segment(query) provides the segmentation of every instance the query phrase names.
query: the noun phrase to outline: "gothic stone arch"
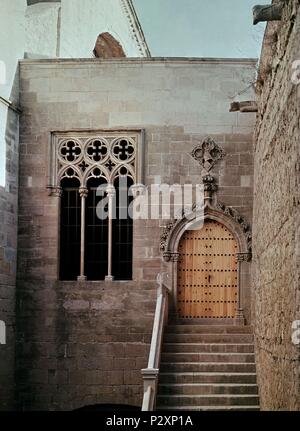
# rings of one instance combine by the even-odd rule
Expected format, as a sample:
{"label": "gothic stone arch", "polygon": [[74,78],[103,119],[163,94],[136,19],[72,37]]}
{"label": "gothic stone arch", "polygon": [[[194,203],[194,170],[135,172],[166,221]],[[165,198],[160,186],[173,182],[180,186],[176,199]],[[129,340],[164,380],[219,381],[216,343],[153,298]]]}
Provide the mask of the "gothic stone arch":
{"label": "gothic stone arch", "polygon": [[163,254],[164,261],[169,265],[169,277],[171,281],[171,286],[173,297],[173,304],[175,311],[177,307],[177,275],[179,255],[179,244],[183,234],[197,224],[203,223],[207,220],[213,220],[227,227],[236,239],[238,247],[237,259],[238,265],[238,304],[235,321],[235,324],[245,324],[244,309],[244,296],[242,278],[241,276],[243,272],[247,272],[247,266],[251,260],[252,254],[252,243],[251,228],[249,224],[235,209],[226,206],[218,202],[212,204],[210,199],[205,203],[204,213],[195,209],[192,214],[177,221],[173,221],[166,226],[161,238],[161,250]]}

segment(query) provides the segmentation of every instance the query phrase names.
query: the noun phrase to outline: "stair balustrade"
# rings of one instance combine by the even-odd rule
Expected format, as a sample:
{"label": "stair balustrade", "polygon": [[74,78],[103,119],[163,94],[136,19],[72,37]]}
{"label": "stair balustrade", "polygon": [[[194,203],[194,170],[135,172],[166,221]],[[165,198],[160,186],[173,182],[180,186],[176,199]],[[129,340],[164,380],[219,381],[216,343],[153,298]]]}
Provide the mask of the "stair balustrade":
{"label": "stair balustrade", "polygon": [[144,388],[144,394],[143,398],[142,411],[154,411],[156,406],[156,400],[158,383],[158,379],[163,337],[164,329],[168,322],[169,300],[169,295],[170,293],[168,287],[163,282],[163,274],[159,274],[157,278],[158,284],[158,291],[156,307],[154,319],[152,335],[148,364],[147,368],[141,370],[143,376]]}

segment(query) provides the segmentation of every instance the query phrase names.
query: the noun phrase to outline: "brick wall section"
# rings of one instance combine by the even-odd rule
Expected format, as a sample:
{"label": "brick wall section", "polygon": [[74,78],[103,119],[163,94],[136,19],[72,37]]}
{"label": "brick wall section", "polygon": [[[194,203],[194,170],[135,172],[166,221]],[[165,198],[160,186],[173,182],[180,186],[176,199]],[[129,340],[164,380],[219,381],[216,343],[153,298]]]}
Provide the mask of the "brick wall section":
{"label": "brick wall section", "polygon": [[[20,179],[18,263],[18,343],[17,374],[20,409],[73,409],[92,404],[107,403],[119,403],[140,406],[142,398],[142,384],[140,369],[146,367],[156,299],[156,275],[164,267],[159,250],[161,231],[160,222],[153,220],[135,222],[134,230],[134,280],[130,282],[87,282],[82,284],[57,282],[58,198],[47,196],[47,155],[50,131],[82,129],[97,130],[104,128],[136,127],[145,129],[146,148],[145,181],[149,186],[157,176],[168,183],[200,183],[200,168],[188,153],[209,134],[227,151],[227,157],[213,170],[220,185],[219,200],[236,208],[251,221],[252,210],[253,165],[252,138],[255,115],[229,113],[230,98],[245,88],[253,77],[255,63],[251,61],[169,60],[134,60],[126,59],[104,61],[94,60],[65,61],[55,60],[21,62],[21,98],[23,111],[20,142]],[[248,321],[250,320],[250,288],[249,273],[244,273],[244,299]],[[253,98],[250,90],[247,97]]]}
{"label": "brick wall section", "polygon": [[[8,410],[14,408],[14,373],[15,351],[15,304],[16,282],[17,237],[17,218],[18,196],[18,160],[19,138],[19,115],[10,109],[7,116],[6,133],[6,187],[0,187],[0,320],[5,322],[6,326],[6,345],[0,345],[0,410]],[[14,85],[13,91],[11,99],[16,103],[18,99],[18,85]]]}
{"label": "brick wall section", "polygon": [[299,354],[291,339],[293,321],[300,318],[299,283],[299,232],[300,210],[299,206],[300,166],[299,147],[300,87],[291,83],[292,61],[299,59],[300,45],[300,14],[299,1],[290,0],[286,2],[283,19],[280,23],[271,23],[267,28],[263,50],[258,87],[258,96],[259,110],[255,141],[256,145],[255,156],[254,212],[253,239],[254,243],[253,304],[255,319],[256,347],[261,406],[265,410],[296,410],[300,409],[299,386]]}

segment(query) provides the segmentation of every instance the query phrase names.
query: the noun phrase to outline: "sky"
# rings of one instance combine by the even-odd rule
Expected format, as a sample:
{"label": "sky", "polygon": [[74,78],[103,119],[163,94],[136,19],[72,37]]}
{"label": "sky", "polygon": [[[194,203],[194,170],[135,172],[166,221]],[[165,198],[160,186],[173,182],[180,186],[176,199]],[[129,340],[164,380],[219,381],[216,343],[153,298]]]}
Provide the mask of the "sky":
{"label": "sky", "polygon": [[[256,0],[133,0],[146,37],[152,56],[175,57],[205,57],[228,58],[259,58],[265,25],[260,23],[254,27],[252,23],[252,7],[260,3]],[[264,4],[271,3],[268,0]]]}

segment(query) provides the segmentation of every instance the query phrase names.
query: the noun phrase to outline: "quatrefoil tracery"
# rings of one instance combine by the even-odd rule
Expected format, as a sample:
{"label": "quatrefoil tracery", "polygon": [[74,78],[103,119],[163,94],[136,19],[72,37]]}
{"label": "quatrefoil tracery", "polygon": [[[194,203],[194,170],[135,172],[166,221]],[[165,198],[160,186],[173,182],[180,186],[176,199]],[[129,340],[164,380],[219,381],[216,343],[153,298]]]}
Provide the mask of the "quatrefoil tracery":
{"label": "quatrefoil tracery", "polygon": [[86,146],[86,156],[92,163],[95,162],[102,162],[107,158],[109,154],[108,149],[108,144],[103,140],[98,139],[94,139],[90,141],[89,141]]}
{"label": "quatrefoil tracery", "polygon": [[63,162],[71,163],[75,163],[78,162],[82,155],[82,152],[80,143],[74,140],[67,140],[62,142],[59,149],[59,155]]}
{"label": "quatrefoil tracery", "polygon": [[105,177],[108,181],[112,180],[118,176],[124,176],[128,175],[134,179],[135,177],[135,165],[136,149],[134,140],[127,137],[119,137],[112,140],[98,137],[90,139],[64,139],[58,146],[57,155],[58,159],[57,161],[58,177],[59,181],[65,178],[78,178],[84,187],[86,183],[90,178],[96,178]]}
{"label": "quatrefoil tracery", "polygon": [[132,160],[135,156],[135,148],[133,143],[128,139],[121,138],[113,142],[112,147],[112,156],[120,162],[128,162]]}

